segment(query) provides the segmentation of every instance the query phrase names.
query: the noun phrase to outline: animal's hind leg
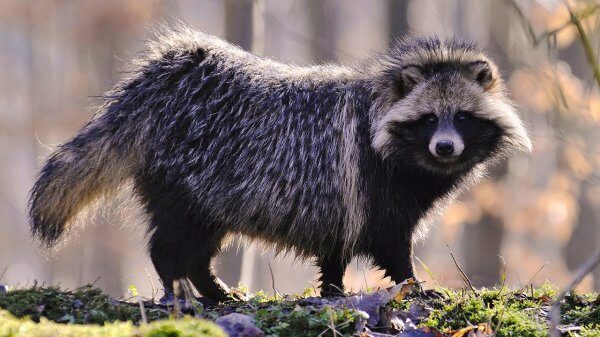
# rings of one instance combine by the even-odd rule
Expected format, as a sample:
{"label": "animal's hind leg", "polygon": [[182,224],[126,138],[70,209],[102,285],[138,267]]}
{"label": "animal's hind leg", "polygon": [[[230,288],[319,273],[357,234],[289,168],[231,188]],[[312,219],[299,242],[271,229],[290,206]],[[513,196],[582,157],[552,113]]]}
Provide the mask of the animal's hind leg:
{"label": "animal's hind leg", "polygon": [[198,223],[197,218],[184,213],[172,210],[156,214],[152,223],[154,230],[150,239],[150,256],[165,289],[165,294],[173,293],[173,281],[187,277],[201,294],[215,301],[223,301],[227,299],[228,288],[211,272],[210,265],[211,259],[219,251],[223,235],[218,234],[209,226],[203,223]]}
{"label": "animal's hind leg", "polygon": [[178,246],[177,242],[173,242],[172,238],[167,236],[163,227],[157,227],[154,232],[153,232],[149,242],[149,249],[150,257],[157,273],[163,285],[166,297],[173,293],[173,282],[178,279],[185,277],[185,269],[183,263],[185,256],[182,256],[182,252],[178,250]]}
{"label": "animal's hind leg", "polygon": [[317,263],[321,270],[321,295],[325,297],[338,296],[343,295],[344,291],[343,278],[346,268],[349,262],[348,259],[344,258],[342,254],[334,254],[321,257],[320,256]]}
{"label": "animal's hind leg", "polygon": [[222,302],[228,299],[229,288],[214,274],[210,266],[212,258],[219,252],[223,236],[215,233],[209,233],[207,230],[196,234],[194,242],[195,252],[186,263],[186,274],[188,278],[199,292],[204,296],[218,302]]}
{"label": "animal's hind leg", "polygon": [[196,254],[193,240],[198,229],[194,228],[194,219],[174,202],[169,202],[177,199],[155,199],[148,206],[151,216],[149,247],[150,257],[165,289],[165,295],[169,295],[173,293],[173,281],[186,277],[186,263]]}

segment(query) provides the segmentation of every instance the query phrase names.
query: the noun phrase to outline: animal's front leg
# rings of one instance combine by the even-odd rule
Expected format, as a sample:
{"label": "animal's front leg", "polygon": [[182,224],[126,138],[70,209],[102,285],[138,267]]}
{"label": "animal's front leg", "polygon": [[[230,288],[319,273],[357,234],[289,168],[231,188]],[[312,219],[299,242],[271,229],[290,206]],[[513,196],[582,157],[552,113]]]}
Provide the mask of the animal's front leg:
{"label": "animal's front leg", "polygon": [[414,271],[413,254],[413,245],[411,235],[406,235],[402,237],[389,237],[375,244],[373,248],[373,256],[375,264],[385,270],[385,275],[390,277],[393,282],[400,283],[410,278],[417,278]]}
{"label": "animal's front leg", "polygon": [[344,259],[341,253],[335,253],[328,257],[319,257],[318,264],[321,270],[321,275],[320,279],[321,283],[321,295],[324,297],[339,296],[344,294],[343,276],[348,263],[347,259]]}

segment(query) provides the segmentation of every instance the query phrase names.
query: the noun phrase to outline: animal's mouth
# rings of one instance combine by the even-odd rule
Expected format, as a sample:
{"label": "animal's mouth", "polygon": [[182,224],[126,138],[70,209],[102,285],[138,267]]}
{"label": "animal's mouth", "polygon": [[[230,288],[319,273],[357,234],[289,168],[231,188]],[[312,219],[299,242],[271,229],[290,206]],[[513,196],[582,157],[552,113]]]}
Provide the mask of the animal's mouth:
{"label": "animal's mouth", "polygon": [[430,153],[427,159],[421,162],[424,167],[426,167],[435,172],[446,174],[450,174],[459,173],[469,169],[471,165],[470,160],[462,154],[460,155],[442,157],[444,156],[435,156]]}
{"label": "animal's mouth", "polygon": [[434,157],[434,160],[440,163],[444,164],[448,164],[455,163],[459,161],[459,156],[452,156],[450,157]]}
{"label": "animal's mouth", "polygon": [[416,164],[423,168],[438,174],[444,174],[444,175],[457,173],[465,169],[465,163],[463,162],[464,158],[460,158],[463,156],[442,157],[438,157],[434,156],[430,153],[416,156],[415,160]]}

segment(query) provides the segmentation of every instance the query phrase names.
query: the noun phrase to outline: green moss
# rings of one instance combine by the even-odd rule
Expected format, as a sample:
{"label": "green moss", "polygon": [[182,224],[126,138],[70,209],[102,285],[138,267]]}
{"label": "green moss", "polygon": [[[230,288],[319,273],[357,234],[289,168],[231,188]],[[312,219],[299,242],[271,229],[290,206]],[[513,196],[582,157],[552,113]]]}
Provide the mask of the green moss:
{"label": "green moss", "polygon": [[[141,315],[138,303],[125,303],[113,300],[94,287],[87,286],[71,291],[63,291],[57,288],[36,287],[0,293],[0,309],[6,309],[16,316],[30,318],[20,320],[4,312],[0,324],[0,337],[21,335],[22,329],[36,329],[35,321],[47,331],[58,331],[57,336],[78,336],[79,332],[92,336],[151,336],[155,337],[188,336],[215,336],[214,325],[206,325],[204,321],[192,318],[178,320],[168,319],[169,311],[164,307],[155,306],[145,310],[149,320],[157,322],[137,327]],[[548,336],[547,312],[557,293],[557,287],[547,284],[539,288],[514,291],[494,289],[479,289],[476,294],[462,290],[440,289],[430,297],[410,296],[406,299],[388,304],[393,310],[410,311],[415,303],[433,310],[418,324],[443,330],[454,330],[481,323],[489,323],[498,337],[507,336],[534,337]],[[357,321],[362,314],[352,309],[324,307],[319,305],[299,304],[299,300],[310,294],[296,296],[274,296],[259,292],[246,301],[229,302],[212,308],[197,311],[201,318],[214,320],[221,316],[234,312],[252,316],[257,326],[268,336],[310,336],[327,335],[335,329],[337,335],[352,336]],[[569,332],[570,336],[600,336],[600,304],[596,294],[573,294],[566,297],[562,312],[562,324],[577,326],[581,330]],[[31,334],[31,336],[55,336],[50,333]],[[51,322],[75,324],[56,324]]]}
{"label": "green moss", "polygon": [[0,337],[15,337],[19,336],[38,337],[226,337],[226,334],[217,326],[213,323],[207,321],[190,318],[186,318],[179,320],[167,320],[155,322],[139,327],[135,327],[131,322],[120,322],[108,323],[103,326],[95,325],[68,325],[55,323],[43,318],[37,323],[27,318],[17,318],[5,311],[0,311]]}
{"label": "green moss", "polygon": [[600,325],[600,305],[593,302],[597,299],[595,294],[582,295],[580,294],[571,294],[565,298],[565,302],[562,308],[561,319],[563,324],[572,324],[578,326],[596,326]]}
{"label": "green moss", "polygon": [[328,307],[318,310],[297,307],[293,310],[289,312],[283,311],[276,307],[268,308],[256,310],[255,318],[258,328],[262,330],[268,336],[275,336],[298,337],[323,335],[325,331],[334,329],[344,336],[350,336],[354,335],[355,331],[353,327],[358,315],[354,310],[346,309],[339,309],[335,310]]}
{"label": "green moss", "polygon": [[154,322],[139,328],[143,336],[148,337],[226,337],[226,334],[216,324],[203,320],[196,319],[189,317],[184,317],[183,319],[175,320],[173,319]]}
{"label": "green moss", "polygon": [[[19,289],[0,294],[0,308],[8,311],[16,317],[30,317],[34,322],[39,322],[41,317],[57,322],[81,324],[88,323],[100,323],[118,321],[132,321],[137,324],[141,319],[141,312],[137,305],[124,304],[110,299],[107,295],[103,294],[98,288],[88,285],[72,291],[61,290],[56,287],[50,287],[44,288],[35,286],[27,289]],[[147,309],[146,314],[149,320],[154,320],[168,317],[167,313],[161,310]]]}
{"label": "green moss", "polygon": [[[448,298],[433,300],[429,303],[434,309],[426,320],[422,322],[423,326],[435,327],[441,330],[450,329],[457,329],[473,324],[489,322],[499,337],[506,336],[518,336],[529,337],[548,336],[549,326],[546,318],[547,312],[557,293],[557,288],[549,283],[537,288],[509,292],[496,289],[482,289],[478,291],[477,295],[465,292],[445,289],[444,292]],[[592,304],[596,297],[595,293],[586,295],[571,295],[567,297],[562,308],[562,324],[570,324],[583,327],[580,336],[600,336],[598,328],[600,324],[600,306]]]}
{"label": "green moss", "polygon": [[599,337],[600,335],[600,324],[593,324],[591,325],[585,326],[581,331],[570,333],[569,336],[586,337]]}
{"label": "green moss", "polygon": [[448,290],[445,292],[451,296],[443,300],[437,300],[432,303],[434,308],[429,317],[422,323],[424,326],[435,327],[441,330],[453,330],[480,323],[490,323],[493,329],[497,332],[497,336],[512,336],[535,337],[548,335],[548,327],[545,319],[541,319],[542,301],[549,295],[548,291],[540,291],[530,298],[519,292],[508,293],[496,289],[488,290],[484,289],[479,291],[477,295]]}

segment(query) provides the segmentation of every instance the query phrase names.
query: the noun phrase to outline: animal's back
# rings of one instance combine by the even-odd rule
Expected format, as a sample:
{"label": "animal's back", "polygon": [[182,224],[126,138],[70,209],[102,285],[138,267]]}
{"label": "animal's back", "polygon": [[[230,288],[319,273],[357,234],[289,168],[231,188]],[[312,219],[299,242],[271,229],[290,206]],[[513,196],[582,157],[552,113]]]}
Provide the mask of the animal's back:
{"label": "animal's back", "polygon": [[[160,70],[152,74],[161,89],[152,99],[156,101],[144,128],[149,133],[145,156],[146,167],[137,178],[137,187],[148,204],[155,199],[169,199],[168,203],[153,201],[155,205],[181,208],[181,212],[200,213],[225,231],[239,232],[279,244],[281,248],[294,247],[307,255],[331,246],[331,241],[343,236],[342,194],[339,167],[342,130],[339,105],[348,104],[348,98],[343,95],[348,73],[343,68],[325,67],[308,68],[298,73],[292,67],[254,56],[199,33],[194,33],[199,42],[189,50],[164,50],[151,67]],[[173,74],[172,64],[177,64],[180,74]],[[316,228],[327,228],[326,235]],[[333,76],[325,72],[339,72]]]}

